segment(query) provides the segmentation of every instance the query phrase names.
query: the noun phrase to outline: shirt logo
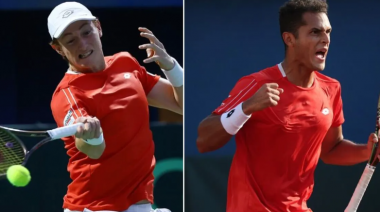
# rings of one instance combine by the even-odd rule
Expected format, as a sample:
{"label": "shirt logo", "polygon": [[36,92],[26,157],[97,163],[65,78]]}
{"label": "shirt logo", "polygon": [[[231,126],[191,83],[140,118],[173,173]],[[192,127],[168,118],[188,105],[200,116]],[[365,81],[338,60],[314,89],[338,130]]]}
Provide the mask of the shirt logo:
{"label": "shirt logo", "polygon": [[230,116],[234,113],[235,109],[231,110],[227,115],[227,118],[232,117]]}
{"label": "shirt logo", "polygon": [[124,76],[125,79],[129,79],[131,77],[130,73],[125,73]]}
{"label": "shirt logo", "polygon": [[70,109],[66,115],[64,119],[63,125],[66,126],[73,124],[75,120],[73,116],[73,111]]}
{"label": "shirt logo", "polygon": [[329,114],[329,109],[328,108],[324,108],[322,111],[322,114],[327,115]]}

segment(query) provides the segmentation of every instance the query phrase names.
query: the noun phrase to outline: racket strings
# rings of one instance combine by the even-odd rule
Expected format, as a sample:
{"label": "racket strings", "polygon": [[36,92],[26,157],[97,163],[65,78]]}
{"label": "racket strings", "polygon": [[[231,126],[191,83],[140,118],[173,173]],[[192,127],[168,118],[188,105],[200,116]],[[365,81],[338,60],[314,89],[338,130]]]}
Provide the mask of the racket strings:
{"label": "racket strings", "polygon": [[25,156],[25,154],[23,146],[8,132],[0,129],[0,175],[4,174],[6,173],[8,168],[13,165],[18,165],[22,163]]}

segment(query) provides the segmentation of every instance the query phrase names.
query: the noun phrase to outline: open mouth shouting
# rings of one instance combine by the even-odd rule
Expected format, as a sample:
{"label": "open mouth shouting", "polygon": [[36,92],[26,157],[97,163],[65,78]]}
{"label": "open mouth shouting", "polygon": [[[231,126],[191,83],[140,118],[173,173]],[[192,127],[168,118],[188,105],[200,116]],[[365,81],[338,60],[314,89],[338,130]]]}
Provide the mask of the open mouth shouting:
{"label": "open mouth shouting", "polygon": [[325,61],[325,60],[327,53],[327,48],[322,48],[316,51],[316,56],[319,61]]}

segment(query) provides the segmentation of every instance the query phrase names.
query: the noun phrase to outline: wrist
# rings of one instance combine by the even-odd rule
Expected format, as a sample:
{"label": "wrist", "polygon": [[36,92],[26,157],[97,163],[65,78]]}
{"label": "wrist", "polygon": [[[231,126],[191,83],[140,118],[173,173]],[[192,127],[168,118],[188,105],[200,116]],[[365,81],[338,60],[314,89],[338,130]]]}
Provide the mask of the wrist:
{"label": "wrist", "polygon": [[88,139],[82,139],[85,143],[93,146],[101,145],[104,141],[103,133],[102,132],[98,138]]}
{"label": "wrist", "polygon": [[248,102],[250,101],[248,100],[242,103],[242,110],[244,113],[245,114],[251,115],[253,113],[257,111],[253,108],[256,108],[252,105],[255,105]]}
{"label": "wrist", "polygon": [[176,66],[176,62],[174,58],[172,57],[168,57],[171,59],[169,59],[170,61],[168,65],[166,66],[160,66],[160,67],[162,71],[171,71]]}
{"label": "wrist", "polygon": [[228,133],[231,135],[235,135],[243,126],[249,119],[251,116],[252,115],[247,115],[243,112],[243,108],[242,107],[243,103],[241,103],[231,110],[222,114],[221,117],[221,122],[223,127],[226,131]]}
{"label": "wrist", "polygon": [[169,70],[161,69],[165,75],[167,79],[173,86],[174,87],[181,87],[183,84],[183,69],[173,57],[172,59],[174,62],[174,66],[173,68]]}

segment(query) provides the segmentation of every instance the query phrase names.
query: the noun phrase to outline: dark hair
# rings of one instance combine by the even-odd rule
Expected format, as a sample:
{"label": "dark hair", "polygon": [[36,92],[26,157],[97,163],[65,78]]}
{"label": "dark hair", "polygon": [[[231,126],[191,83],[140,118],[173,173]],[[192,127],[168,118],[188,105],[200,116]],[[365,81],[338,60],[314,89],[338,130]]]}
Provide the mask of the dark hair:
{"label": "dark hair", "polygon": [[[303,15],[307,12],[316,13],[325,13],[327,16],[328,8],[328,4],[323,0],[289,0],[280,8],[279,13],[279,21],[280,27],[281,37],[284,32],[289,32],[293,34],[297,39],[298,35],[298,28],[306,24],[303,19]],[[287,47],[284,41],[286,50]]]}

